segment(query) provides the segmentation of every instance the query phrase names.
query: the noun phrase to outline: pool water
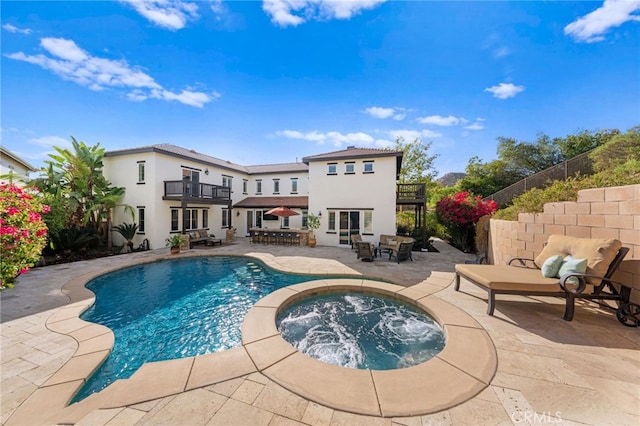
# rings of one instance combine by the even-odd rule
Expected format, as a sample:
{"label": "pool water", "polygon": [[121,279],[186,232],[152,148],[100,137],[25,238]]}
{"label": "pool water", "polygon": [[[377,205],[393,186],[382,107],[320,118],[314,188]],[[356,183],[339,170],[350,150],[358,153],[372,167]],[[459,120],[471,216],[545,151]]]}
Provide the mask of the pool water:
{"label": "pool water", "polygon": [[115,344],[111,354],[75,397],[74,403],[104,388],[116,380],[130,377],[145,362],[183,358],[215,352],[240,346],[242,321],[250,308],[262,297],[280,288],[301,282],[330,277],[324,276],[280,273],[267,267],[261,262],[247,257],[225,256],[206,257],[160,261],[127,268],[101,276],[86,285],[96,296],[96,303],[80,316],[84,320],[101,324],[111,329],[115,335]]}
{"label": "pool water", "polygon": [[427,361],[441,351],[445,345],[445,338],[442,328],[427,314],[409,305],[387,297],[362,293],[333,293],[310,297],[288,307],[279,314],[277,320],[278,329],[284,339],[306,355],[327,363],[349,368],[385,370],[409,367]]}

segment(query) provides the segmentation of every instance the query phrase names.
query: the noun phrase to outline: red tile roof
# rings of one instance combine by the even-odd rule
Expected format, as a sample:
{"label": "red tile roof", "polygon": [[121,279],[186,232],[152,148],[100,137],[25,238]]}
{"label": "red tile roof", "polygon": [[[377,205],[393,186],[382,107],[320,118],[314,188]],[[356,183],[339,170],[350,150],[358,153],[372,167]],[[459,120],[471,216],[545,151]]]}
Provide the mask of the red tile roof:
{"label": "red tile roof", "polygon": [[263,197],[248,197],[233,205],[233,207],[254,208],[271,208],[281,206],[285,206],[291,208],[308,208],[308,196],[265,196]]}

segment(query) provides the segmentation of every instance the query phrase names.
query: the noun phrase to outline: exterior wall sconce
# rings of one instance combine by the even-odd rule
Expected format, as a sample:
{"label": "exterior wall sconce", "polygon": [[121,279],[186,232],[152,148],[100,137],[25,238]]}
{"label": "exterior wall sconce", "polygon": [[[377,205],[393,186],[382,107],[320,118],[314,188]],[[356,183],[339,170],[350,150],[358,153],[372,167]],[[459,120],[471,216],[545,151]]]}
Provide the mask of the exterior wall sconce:
{"label": "exterior wall sconce", "polygon": [[240,211],[236,211],[236,216],[240,216]]}
{"label": "exterior wall sconce", "polygon": [[205,175],[209,175],[209,169],[207,168],[206,167],[204,171]]}
{"label": "exterior wall sconce", "polygon": [[322,212],[320,211],[319,210],[318,217],[322,217]]}

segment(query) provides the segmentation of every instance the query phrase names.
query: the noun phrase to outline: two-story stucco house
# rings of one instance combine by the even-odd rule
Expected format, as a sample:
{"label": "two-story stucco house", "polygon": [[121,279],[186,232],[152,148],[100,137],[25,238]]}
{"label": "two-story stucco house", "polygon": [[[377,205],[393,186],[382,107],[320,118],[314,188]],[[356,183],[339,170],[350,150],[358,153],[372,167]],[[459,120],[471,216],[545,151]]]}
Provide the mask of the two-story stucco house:
{"label": "two-story stucco house", "polygon": [[[321,217],[321,227],[315,233],[319,245],[349,245],[351,234],[370,235],[372,240],[383,234],[395,234],[396,184],[402,161],[402,151],[350,147],[344,150],[306,157],[301,162],[250,166],[244,166],[173,145],[161,144],[136,148],[106,152],[104,162],[104,174],[114,185],[125,187],[126,193],[122,203],[135,208],[140,240],[147,239],[152,248],[164,247],[166,238],[172,233],[180,233],[195,229],[207,229],[209,233],[222,237],[228,228],[236,228],[238,236],[248,235],[251,228],[278,228],[305,229],[309,212]],[[299,215],[283,218],[266,215],[267,210],[284,205],[296,211]],[[114,214],[114,224],[133,221],[124,212],[124,208],[117,208]]]}

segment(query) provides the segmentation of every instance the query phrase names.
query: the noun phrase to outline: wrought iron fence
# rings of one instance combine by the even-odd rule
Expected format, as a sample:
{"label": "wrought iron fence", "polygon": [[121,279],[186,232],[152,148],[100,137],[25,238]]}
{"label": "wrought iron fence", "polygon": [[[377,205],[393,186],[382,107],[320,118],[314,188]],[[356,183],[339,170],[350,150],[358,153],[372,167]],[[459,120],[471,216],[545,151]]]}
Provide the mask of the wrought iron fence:
{"label": "wrought iron fence", "polygon": [[493,200],[497,202],[499,206],[504,206],[510,204],[514,198],[533,188],[543,188],[550,185],[554,180],[565,180],[569,177],[579,175],[589,175],[593,174],[592,160],[589,158],[590,151],[578,155],[573,158],[548,168],[511,185],[485,198],[485,200]]}

